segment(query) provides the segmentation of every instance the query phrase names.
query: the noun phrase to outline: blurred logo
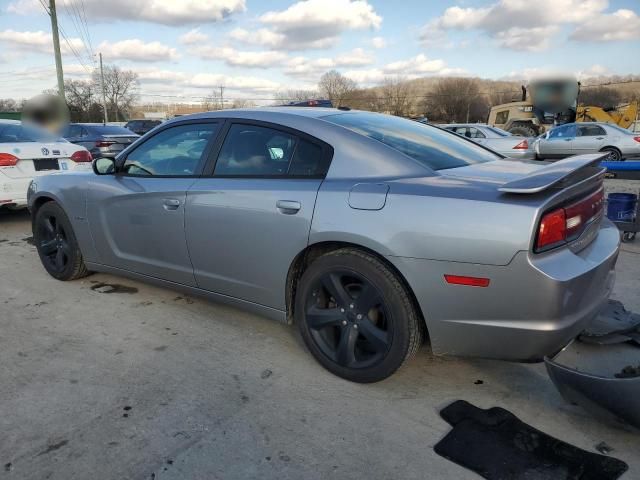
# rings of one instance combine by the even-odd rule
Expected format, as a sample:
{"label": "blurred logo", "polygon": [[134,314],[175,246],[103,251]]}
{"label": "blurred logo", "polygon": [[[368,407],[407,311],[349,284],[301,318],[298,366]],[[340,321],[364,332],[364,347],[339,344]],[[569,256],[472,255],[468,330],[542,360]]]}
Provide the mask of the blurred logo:
{"label": "blurred logo", "polygon": [[41,150],[42,154],[46,156],[49,155],[50,152],[49,151],[47,148],[43,147]]}

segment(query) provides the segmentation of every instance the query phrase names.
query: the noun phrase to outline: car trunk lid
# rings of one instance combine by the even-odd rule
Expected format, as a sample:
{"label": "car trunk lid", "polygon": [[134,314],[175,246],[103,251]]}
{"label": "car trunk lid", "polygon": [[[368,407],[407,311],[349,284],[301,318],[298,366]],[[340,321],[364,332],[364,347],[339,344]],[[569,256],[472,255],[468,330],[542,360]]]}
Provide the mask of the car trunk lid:
{"label": "car trunk lid", "polygon": [[13,166],[0,167],[3,174],[12,179],[31,178],[47,174],[53,171],[67,170],[71,161],[70,158],[75,150],[71,144],[65,143],[20,143],[13,144],[11,150],[7,152],[18,158],[17,163]]}
{"label": "car trunk lid", "polygon": [[[107,147],[112,151],[121,151],[128,147],[132,143],[140,137],[137,135],[134,134],[130,135],[102,135],[103,139],[102,141],[98,141],[98,146],[102,146]],[[105,145],[100,145],[102,143]]]}

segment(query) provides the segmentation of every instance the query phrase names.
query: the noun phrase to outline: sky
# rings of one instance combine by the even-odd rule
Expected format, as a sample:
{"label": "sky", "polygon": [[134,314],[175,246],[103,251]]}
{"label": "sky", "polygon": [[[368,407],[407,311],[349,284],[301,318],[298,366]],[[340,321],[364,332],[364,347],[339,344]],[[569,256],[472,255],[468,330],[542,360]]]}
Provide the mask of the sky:
{"label": "sky", "polygon": [[[196,101],[223,85],[226,98],[271,98],[276,91],[315,88],[321,74],[333,68],[364,86],[372,86],[388,77],[408,78],[457,75],[499,79],[525,79],[541,71],[564,71],[583,76],[640,74],[640,0],[463,0],[457,1],[399,0],[272,0],[57,0],[65,78],[87,79],[97,65],[97,52],[103,53],[104,62],[139,73],[139,93],[143,102],[161,101],[165,102]],[[49,0],[0,0],[0,98],[27,98],[56,86],[50,19],[45,8]]]}

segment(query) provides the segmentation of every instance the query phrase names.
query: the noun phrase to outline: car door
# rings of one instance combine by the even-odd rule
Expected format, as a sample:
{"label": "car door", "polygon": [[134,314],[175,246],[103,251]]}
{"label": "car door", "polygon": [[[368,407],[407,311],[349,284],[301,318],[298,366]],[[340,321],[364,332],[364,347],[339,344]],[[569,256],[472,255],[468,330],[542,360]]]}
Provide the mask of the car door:
{"label": "car door", "polygon": [[328,168],[333,150],[326,144],[295,130],[262,122],[229,121],[219,144],[216,162],[209,169],[211,176],[197,179],[187,192],[186,223],[187,242],[198,286],[203,289],[281,310],[285,310],[285,285],[289,267],[294,259],[307,245],[317,193]]}
{"label": "car door", "polygon": [[480,144],[484,145],[488,144],[487,143],[486,135],[481,131],[477,128],[473,127],[467,127],[467,130],[469,134],[469,138],[473,141]]}
{"label": "car door", "polygon": [[573,154],[581,154],[598,152],[604,145],[606,140],[606,131],[599,125],[588,124],[586,125],[577,125],[577,135],[573,143]]}
{"label": "car door", "polygon": [[186,192],[202,172],[219,128],[220,123],[200,120],[173,124],[155,133],[131,150],[118,157],[116,174],[97,176],[91,180],[88,202],[88,216],[93,239],[102,264],[195,287],[195,282],[187,248],[184,229]]}
{"label": "car door", "polygon": [[561,158],[572,155],[572,147],[576,133],[576,129],[575,125],[564,125],[553,129],[549,132],[546,139],[541,139],[538,153],[545,158]]}

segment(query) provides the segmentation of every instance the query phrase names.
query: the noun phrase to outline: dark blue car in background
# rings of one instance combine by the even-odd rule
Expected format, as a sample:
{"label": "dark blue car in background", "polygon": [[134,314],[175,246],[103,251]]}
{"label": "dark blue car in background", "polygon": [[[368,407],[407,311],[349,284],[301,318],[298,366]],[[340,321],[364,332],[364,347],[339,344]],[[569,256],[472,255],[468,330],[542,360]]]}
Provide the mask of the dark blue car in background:
{"label": "dark blue car in background", "polygon": [[63,137],[70,142],[84,147],[88,149],[94,158],[105,157],[113,158],[137,139],[140,136],[126,128],[121,126],[87,123],[72,123],[67,126],[62,133]]}

